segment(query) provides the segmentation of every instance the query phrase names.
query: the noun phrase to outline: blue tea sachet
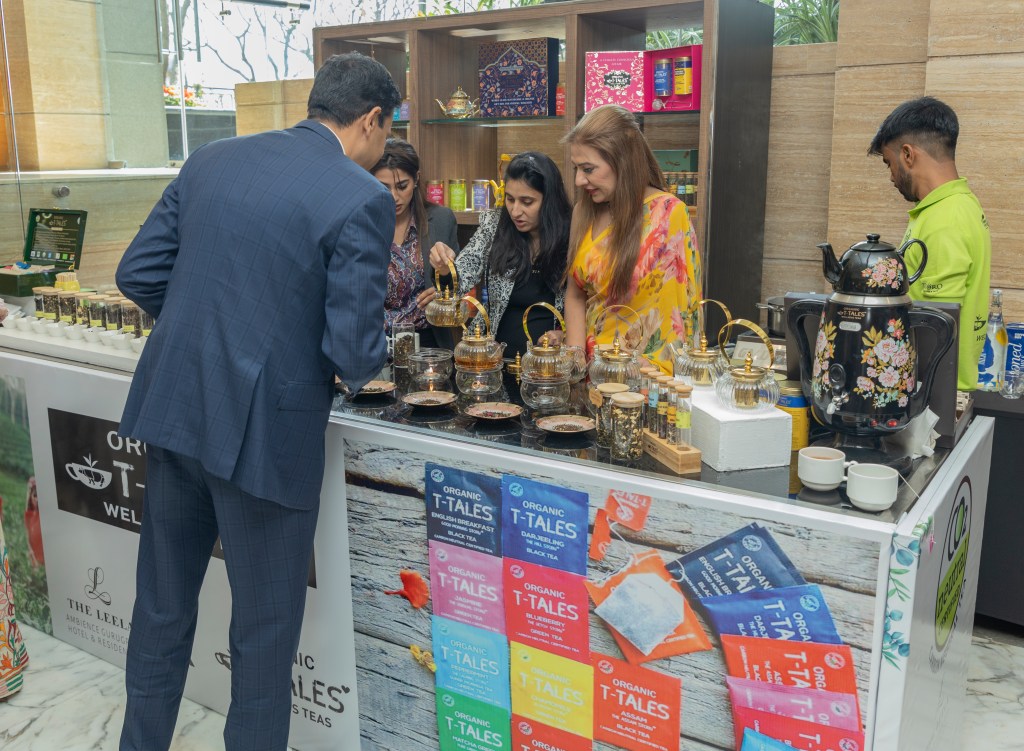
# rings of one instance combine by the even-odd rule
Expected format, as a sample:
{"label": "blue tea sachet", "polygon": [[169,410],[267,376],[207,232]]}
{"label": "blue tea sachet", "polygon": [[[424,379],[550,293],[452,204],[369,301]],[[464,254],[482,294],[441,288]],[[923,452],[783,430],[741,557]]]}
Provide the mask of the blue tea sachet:
{"label": "blue tea sachet", "polygon": [[701,606],[719,635],[723,634],[804,642],[843,644],[821,590],[817,585],[806,584],[795,586],[753,591],[741,594],[711,597],[701,600]]}
{"label": "blue tea sachet", "polygon": [[700,601],[711,596],[728,595],[797,585],[807,583],[778,545],[768,530],[756,523],[752,523],[681,557],[667,564],[667,569],[684,590]]}

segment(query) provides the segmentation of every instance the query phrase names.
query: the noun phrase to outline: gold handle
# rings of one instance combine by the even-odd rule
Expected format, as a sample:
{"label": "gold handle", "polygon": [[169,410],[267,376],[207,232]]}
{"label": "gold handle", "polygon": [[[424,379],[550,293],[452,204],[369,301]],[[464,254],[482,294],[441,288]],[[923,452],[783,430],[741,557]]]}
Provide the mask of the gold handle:
{"label": "gold handle", "polygon": [[774,349],[769,337],[759,325],[747,319],[738,318],[736,319],[728,320],[719,332],[718,339],[718,343],[720,351],[725,359],[729,360],[724,348],[724,342],[728,340],[728,335],[734,325],[740,325],[748,329],[757,335],[766,346],[770,359],[768,370],[771,370],[775,362]]}
{"label": "gold handle", "polygon": [[538,306],[546,308],[554,314],[558,321],[564,333],[566,326],[563,316],[559,312],[552,304],[545,302],[538,302],[532,304],[525,309],[522,319],[523,328],[530,346],[533,347],[533,341],[527,325],[529,311],[534,307]]}
{"label": "gold handle", "polygon": [[[455,266],[451,259],[446,259],[452,278],[452,288],[453,292],[457,292],[458,288],[458,278]],[[442,293],[442,288],[440,284],[440,276],[436,268],[434,270],[434,284],[438,293]]]}
{"label": "gold handle", "polygon": [[608,313],[614,309],[625,309],[634,315],[640,328],[640,336],[639,340],[643,341],[645,337],[645,330],[642,318],[636,310],[624,304],[613,304],[604,309],[595,321],[594,330],[595,336],[600,329],[603,322]]}
{"label": "gold handle", "polygon": [[[489,317],[484,307],[474,296],[466,294],[462,299],[463,302],[467,302],[475,306],[482,316],[485,322],[487,330],[487,334],[491,334],[491,326]],[[465,317],[461,324],[464,331],[468,333],[469,330],[466,324],[468,317]]]}
{"label": "gold handle", "polygon": [[[704,298],[697,303],[698,310],[703,308],[706,303],[713,303],[721,309],[725,317],[726,322],[732,321],[732,317],[731,313],[725,304],[717,300],[709,298]],[[700,333],[706,334],[706,319],[704,325]]]}

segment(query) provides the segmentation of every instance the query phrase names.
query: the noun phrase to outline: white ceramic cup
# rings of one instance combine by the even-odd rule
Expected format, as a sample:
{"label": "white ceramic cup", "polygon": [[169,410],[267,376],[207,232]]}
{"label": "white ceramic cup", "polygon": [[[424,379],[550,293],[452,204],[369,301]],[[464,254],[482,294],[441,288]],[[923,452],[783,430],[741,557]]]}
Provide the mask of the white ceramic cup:
{"label": "white ceramic cup", "polygon": [[884,465],[863,463],[849,469],[847,480],[847,495],[851,503],[856,507],[866,511],[882,511],[892,506],[896,499],[900,474],[893,468]]}
{"label": "white ceramic cup", "polygon": [[835,489],[845,480],[844,470],[857,462],[846,462],[845,453],[837,449],[825,447],[805,447],[798,452],[798,476],[804,486],[817,491],[827,491]]}

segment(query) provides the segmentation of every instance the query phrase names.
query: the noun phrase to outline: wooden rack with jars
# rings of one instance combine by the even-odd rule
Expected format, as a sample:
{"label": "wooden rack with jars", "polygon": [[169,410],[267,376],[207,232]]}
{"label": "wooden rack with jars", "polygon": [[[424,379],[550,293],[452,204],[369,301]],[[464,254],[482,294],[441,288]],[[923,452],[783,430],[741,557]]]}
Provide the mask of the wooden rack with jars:
{"label": "wooden rack with jars", "polygon": [[[695,0],[665,3],[660,0],[575,0],[501,10],[314,29],[315,65],[332,55],[353,50],[372,55],[388,67],[410,105],[410,118],[393,129],[417,148],[425,180],[496,178],[498,155],[529,150],[546,152],[560,166],[571,197],[574,193],[569,149],[559,141],[584,113],[583,70],[587,51],[645,49],[647,32],[703,27],[702,105],[700,111],[643,113],[641,123],[653,149],[699,149],[696,194],[691,214],[704,260],[704,295],[725,301],[739,316],[754,317],[760,295],[772,58],[773,8],[756,0]],[[558,74],[566,90],[565,115],[522,119],[469,118],[458,120],[446,119],[434,99],[447,100],[461,85],[474,100],[478,95],[478,45],[488,42],[531,37],[554,37],[564,41],[565,57]],[[460,225],[476,225],[478,212],[456,212]]]}

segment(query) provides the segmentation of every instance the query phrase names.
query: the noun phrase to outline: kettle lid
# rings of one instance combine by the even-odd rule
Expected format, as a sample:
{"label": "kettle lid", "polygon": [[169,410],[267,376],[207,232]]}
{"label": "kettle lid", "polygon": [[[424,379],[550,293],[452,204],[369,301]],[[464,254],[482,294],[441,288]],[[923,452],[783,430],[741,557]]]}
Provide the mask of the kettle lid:
{"label": "kettle lid", "polygon": [[849,250],[875,252],[887,252],[896,250],[896,247],[884,241],[880,241],[880,234],[874,233],[870,233],[866,235],[866,241],[858,243],[852,246]]}

